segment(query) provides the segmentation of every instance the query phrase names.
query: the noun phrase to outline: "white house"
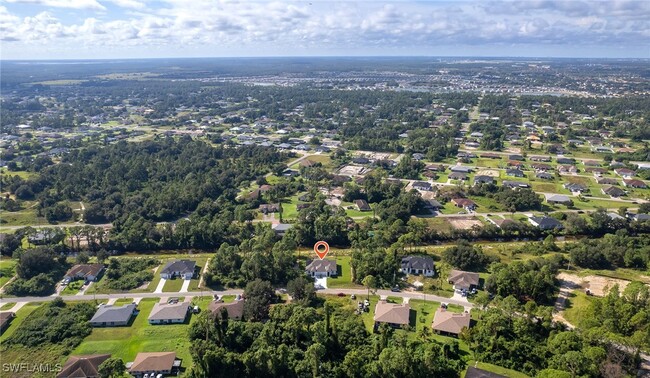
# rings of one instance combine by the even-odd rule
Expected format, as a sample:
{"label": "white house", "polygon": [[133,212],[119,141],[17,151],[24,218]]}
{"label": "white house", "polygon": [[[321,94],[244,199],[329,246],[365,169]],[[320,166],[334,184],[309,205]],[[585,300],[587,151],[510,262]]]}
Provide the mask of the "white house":
{"label": "white house", "polygon": [[406,274],[413,274],[417,275],[421,274],[426,277],[432,277],[435,275],[434,262],[432,258],[427,256],[408,256],[401,259],[401,271]]}

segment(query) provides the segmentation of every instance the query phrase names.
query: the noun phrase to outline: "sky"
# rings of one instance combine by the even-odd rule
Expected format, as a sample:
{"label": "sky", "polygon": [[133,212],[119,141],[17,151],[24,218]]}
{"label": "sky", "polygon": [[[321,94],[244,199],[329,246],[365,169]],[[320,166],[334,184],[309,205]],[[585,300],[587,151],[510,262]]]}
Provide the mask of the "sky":
{"label": "sky", "polygon": [[314,0],[310,1],[154,0],[0,0],[0,59],[81,59],[268,56],[465,56],[650,58],[650,0],[559,0],[521,0],[373,1],[369,0],[357,1]]}

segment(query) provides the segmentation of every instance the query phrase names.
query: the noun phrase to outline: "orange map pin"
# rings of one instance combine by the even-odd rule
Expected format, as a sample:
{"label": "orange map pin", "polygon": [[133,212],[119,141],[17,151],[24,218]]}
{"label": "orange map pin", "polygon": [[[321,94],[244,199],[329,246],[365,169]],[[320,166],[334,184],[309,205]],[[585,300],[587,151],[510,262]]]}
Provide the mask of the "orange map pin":
{"label": "orange map pin", "polygon": [[330,248],[327,242],[323,241],[318,241],[314,246],[314,250],[315,252],[321,260],[325,258],[328,253]]}

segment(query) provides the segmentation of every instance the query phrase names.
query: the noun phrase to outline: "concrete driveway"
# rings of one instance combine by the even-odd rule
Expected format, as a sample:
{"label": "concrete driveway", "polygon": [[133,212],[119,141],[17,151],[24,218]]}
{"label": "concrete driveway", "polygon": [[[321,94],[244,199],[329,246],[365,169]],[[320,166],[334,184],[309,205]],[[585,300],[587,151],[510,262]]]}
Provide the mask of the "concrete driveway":
{"label": "concrete driveway", "polygon": [[188,289],[191,282],[191,280],[184,279],[182,286],[179,292],[188,292]]}
{"label": "concrete driveway", "polygon": [[163,278],[162,277],[158,284],[154,292],[155,293],[161,293],[163,292],[163,288],[167,280]]}

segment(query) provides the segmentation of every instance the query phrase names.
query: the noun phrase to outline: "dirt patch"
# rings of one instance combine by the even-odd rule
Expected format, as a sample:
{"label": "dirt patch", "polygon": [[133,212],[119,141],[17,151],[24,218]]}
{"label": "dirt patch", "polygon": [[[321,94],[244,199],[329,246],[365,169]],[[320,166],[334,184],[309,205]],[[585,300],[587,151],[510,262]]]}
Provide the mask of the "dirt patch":
{"label": "dirt patch", "polygon": [[461,229],[465,230],[470,229],[474,226],[482,227],[483,223],[479,220],[473,217],[460,218],[454,217],[456,218],[449,218],[448,221],[454,229]]}
{"label": "dirt patch", "polygon": [[499,178],[499,172],[496,170],[484,169],[486,170],[481,170],[477,172],[477,176],[487,176]]}
{"label": "dirt patch", "polygon": [[576,275],[564,273],[559,273],[558,279],[567,283],[570,283],[574,285],[571,289],[580,289],[589,290],[593,296],[605,296],[614,285],[619,284],[619,291],[622,292],[629,283],[629,281],[607,277],[590,275],[584,277],[580,277]]}

